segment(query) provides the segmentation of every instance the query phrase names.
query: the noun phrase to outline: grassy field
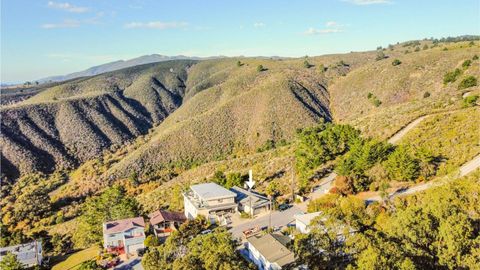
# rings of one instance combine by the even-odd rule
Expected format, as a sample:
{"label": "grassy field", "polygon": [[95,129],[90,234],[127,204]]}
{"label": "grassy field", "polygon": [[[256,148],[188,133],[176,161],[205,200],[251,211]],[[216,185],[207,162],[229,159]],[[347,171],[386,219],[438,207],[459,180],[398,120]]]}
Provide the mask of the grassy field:
{"label": "grassy field", "polygon": [[70,270],[77,269],[82,262],[90,260],[95,258],[98,254],[100,250],[98,247],[93,246],[87,249],[82,250],[69,255],[64,256],[64,258],[61,258],[61,262],[60,262],[56,264],[52,267],[52,270]]}

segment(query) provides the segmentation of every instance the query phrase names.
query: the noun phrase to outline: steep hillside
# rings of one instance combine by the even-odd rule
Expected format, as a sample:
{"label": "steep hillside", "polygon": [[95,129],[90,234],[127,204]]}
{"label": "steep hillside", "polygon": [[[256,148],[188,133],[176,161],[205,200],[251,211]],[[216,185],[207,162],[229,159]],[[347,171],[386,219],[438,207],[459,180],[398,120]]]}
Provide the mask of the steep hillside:
{"label": "steep hillside", "polygon": [[184,93],[187,70],[194,62],[190,61],[179,61],[140,66],[89,78],[84,78],[67,82],[50,88],[16,105],[1,109],[2,124],[2,135],[1,139],[2,151],[2,173],[10,178],[29,172],[36,171],[50,172],[56,169],[70,168],[74,165],[99,156],[108,147],[121,144],[147,132],[149,128],[161,122],[182,103]]}
{"label": "steep hillside", "polygon": [[[471,60],[479,51],[479,44],[471,46],[466,42],[459,43],[450,43],[416,52],[411,48],[400,45],[395,46],[393,50],[387,50],[383,53],[389,57],[379,61],[371,61],[337,80],[329,88],[332,112],[335,120],[342,123],[349,123],[359,128],[367,134],[383,138],[387,138],[402,127],[418,117],[436,111],[444,111],[461,107],[462,94],[469,91],[480,89],[478,86],[462,90],[457,89],[459,82],[470,75],[480,78],[480,68],[478,60],[473,61],[469,68],[462,67],[462,63],[466,60]],[[463,72],[454,83],[443,84],[443,78],[445,73],[452,71],[457,68]],[[394,67],[392,63],[394,59],[399,59],[402,63]],[[378,107],[374,105],[376,99],[381,102]],[[405,54],[405,50],[411,52]]]}
{"label": "steep hillside", "polygon": [[[185,103],[156,128],[150,141],[129,155],[111,169],[111,173],[120,176],[127,176],[133,172],[148,173],[157,170],[170,163],[203,162],[220,158],[240,152],[253,151],[269,140],[277,142],[292,138],[297,128],[315,124],[321,119],[331,120],[329,109],[329,96],[324,86],[326,78],[318,75],[317,70],[304,68],[300,60],[279,61],[252,59],[242,59],[243,65],[238,67],[235,59],[223,60],[205,61],[193,66],[189,73]],[[257,71],[257,65],[263,65],[265,70]]]}

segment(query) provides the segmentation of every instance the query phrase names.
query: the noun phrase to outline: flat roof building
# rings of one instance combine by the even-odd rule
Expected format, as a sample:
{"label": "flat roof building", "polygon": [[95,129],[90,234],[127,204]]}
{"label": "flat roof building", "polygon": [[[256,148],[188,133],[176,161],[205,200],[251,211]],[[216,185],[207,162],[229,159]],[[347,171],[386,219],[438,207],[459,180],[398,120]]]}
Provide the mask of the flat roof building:
{"label": "flat roof building", "polygon": [[315,212],[311,213],[303,214],[298,214],[294,216],[295,220],[295,226],[298,231],[305,234],[310,232],[310,227],[311,221],[317,217],[322,213],[320,212]]}
{"label": "flat roof building", "polygon": [[42,254],[42,245],[41,241],[34,241],[28,243],[0,248],[0,261],[2,261],[4,256],[10,253],[14,254],[21,263],[29,267],[33,267],[42,264],[43,257]]}
{"label": "flat roof building", "polygon": [[287,244],[292,240],[288,237],[281,234],[272,233],[263,235],[259,234],[247,238],[246,247],[249,259],[261,270],[278,270],[292,265],[295,261],[294,253],[287,248]]}
{"label": "flat roof building", "polygon": [[235,212],[237,205],[235,201],[236,194],[233,192],[215,183],[211,182],[202,184],[192,185],[187,192],[183,193],[184,201],[184,211],[186,218],[193,219],[200,215],[202,215],[212,222],[218,222],[223,223],[223,218],[226,213],[231,213]]}

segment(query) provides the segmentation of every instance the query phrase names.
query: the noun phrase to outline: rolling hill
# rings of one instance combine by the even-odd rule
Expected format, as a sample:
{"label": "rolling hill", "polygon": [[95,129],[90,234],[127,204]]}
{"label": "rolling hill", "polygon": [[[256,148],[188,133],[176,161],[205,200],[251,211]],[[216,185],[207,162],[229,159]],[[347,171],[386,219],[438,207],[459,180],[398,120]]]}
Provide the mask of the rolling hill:
{"label": "rolling hill", "polygon": [[[268,143],[278,144],[293,139],[296,129],[313,125],[322,120],[351,124],[367,135],[385,139],[419,116],[432,113],[460,109],[462,105],[462,94],[478,92],[479,86],[457,91],[459,82],[468,75],[479,77],[478,60],[465,69],[461,66],[464,61],[472,58],[479,47],[465,42],[435,45],[428,41],[421,41],[427,48],[414,52],[415,45],[399,44],[383,51],[385,58],[377,59],[377,51],[360,52],[295,59],[239,58],[204,60],[206,61],[179,60],[142,65],[94,76],[75,79],[50,87],[26,100],[2,109],[2,172],[11,179],[33,171],[51,172],[63,168],[73,168],[89,160],[102,157],[106,150],[114,152],[120,146],[148,132],[148,140],[109,165],[102,179],[124,178],[135,172],[145,179],[160,177],[155,173],[165,168],[176,167],[187,169],[193,165],[250,154]],[[462,74],[456,82],[443,84],[444,73],[461,67]],[[394,59],[400,59],[401,65],[391,65]],[[379,100],[381,104],[375,105],[373,100]],[[264,70],[257,70],[260,64]]]}

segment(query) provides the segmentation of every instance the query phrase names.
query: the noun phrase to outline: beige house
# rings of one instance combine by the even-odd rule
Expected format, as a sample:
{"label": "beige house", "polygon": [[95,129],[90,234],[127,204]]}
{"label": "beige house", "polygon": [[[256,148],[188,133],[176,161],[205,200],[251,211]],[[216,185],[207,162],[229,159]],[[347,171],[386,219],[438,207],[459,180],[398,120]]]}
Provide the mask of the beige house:
{"label": "beige house", "polygon": [[214,223],[218,222],[222,224],[226,223],[226,214],[235,212],[237,207],[235,200],[236,194],[215,183],[207,183],[192,185],[187,192],[183,193],[184,201],[184,213],[187,219],[194,219],[199,215],[203,215],[209,220]]}
{"label": "beige house", "polygon": [[248,252],[248,258],[261,270],[277,270],[284,269],[293,265],[295,261],[294,253],[287,248],[287,244],[292,240],[287,236],[273,233],[264,235],[258,234],[247,238],[245,245]]}

